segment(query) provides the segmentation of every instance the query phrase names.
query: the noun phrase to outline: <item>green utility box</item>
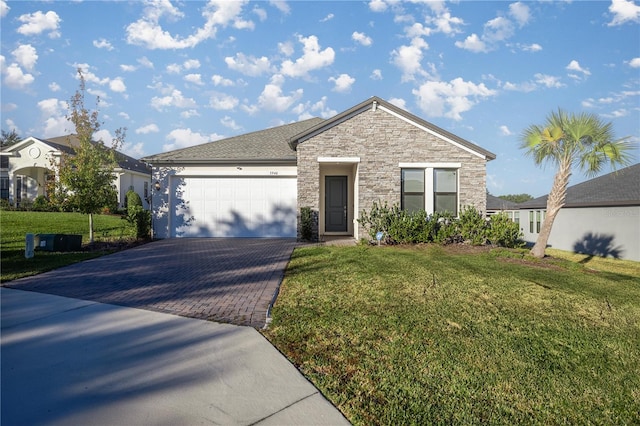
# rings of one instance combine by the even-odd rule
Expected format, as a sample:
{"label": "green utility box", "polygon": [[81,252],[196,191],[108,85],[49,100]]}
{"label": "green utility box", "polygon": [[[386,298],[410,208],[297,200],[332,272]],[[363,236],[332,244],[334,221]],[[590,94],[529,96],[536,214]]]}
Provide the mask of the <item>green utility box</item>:
{"label": "green utility box", "polygon": [[59,252],[80,251],[82,246],[82,235],[56,234],[37,234],[36,237],[35,246],[36,250]]}

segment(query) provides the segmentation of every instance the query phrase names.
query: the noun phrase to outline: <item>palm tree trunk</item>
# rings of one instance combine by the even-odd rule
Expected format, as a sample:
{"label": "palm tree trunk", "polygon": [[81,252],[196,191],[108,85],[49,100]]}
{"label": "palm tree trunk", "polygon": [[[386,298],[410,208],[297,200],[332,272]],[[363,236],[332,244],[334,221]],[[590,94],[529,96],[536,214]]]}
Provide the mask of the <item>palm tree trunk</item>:
{"label": "palm tree trunk", "polygon": [[564,206],[565,202],[567,186],[571,175],[571,161],[565,159],[560,162],[558,170],[555,176],[553,185],[548,197],[545,217],[543,221],[541,230],[535,244],[530,253],[535,257],[542,258],[545,256],[545,251],[555,218],[560,209]]}

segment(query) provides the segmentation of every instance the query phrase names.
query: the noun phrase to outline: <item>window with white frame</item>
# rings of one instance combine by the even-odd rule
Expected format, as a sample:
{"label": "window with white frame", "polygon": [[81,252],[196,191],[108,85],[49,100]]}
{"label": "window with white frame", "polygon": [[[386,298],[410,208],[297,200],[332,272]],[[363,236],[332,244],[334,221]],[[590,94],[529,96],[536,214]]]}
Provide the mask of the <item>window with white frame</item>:
{"label": "window with white frame", "polygon": [[0,199],[9,199],[9,177],[0,177]]}
{"label": "window with white frame", "polygon": [[443,212],[447,211],[452,213],[457,216],[458,195],[457,192],[457,169],[434,169],[434,212]]}
{"label": "window with white frame", "polygon": [[401,209],[411,212],[417,211],[425,209],[425,169],[401,169]]}

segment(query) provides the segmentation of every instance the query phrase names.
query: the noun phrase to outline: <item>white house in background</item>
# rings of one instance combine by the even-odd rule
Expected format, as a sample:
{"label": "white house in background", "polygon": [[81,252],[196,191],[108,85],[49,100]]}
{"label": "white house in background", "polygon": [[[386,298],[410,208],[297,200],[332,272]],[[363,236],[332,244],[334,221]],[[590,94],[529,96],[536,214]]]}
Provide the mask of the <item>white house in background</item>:
{"label": "white house in background", "polygon": [[327,120],[315,118],[143,158],[153,166],[154,193],[153,198],[154,235],[160,238],[187,237],[301,237],[299,219],[302,209],[311,213],[310,229],[314,239],[331,235],[358,239],[366,235],[357,219],[362,210],[370,210],[374,202],[397,204],[404,209],[424,209],[429,213],[446,210],[457,214],[462,206],[472,205],[482,212],[486,206],[486,163],[496,155],[375,96]]}
{"label": "white house in background", "polygon": [[[0,198],[8,200],[13,204],[18,205],[25,200],[33,201],[39,195],[46,195],[48,180],[56,178],[51,161],[58,165],[63,153],[74,155],[74,146],[78,146],[79,142],[76,135],[69,135],[48,139],[40,139],[33,137],[29,137],[18,143],[0,150]],[[151,169],[143,162],[117,151],[116,156],[117,164],[113,171],[116,178],[114,182],[118,193],[118,202],[120,207],[126,206],[126,194],[129,189],[136,191],[143,200],[149,200],[150,193]]]}
{"label": "white house in background", "polygon": [[[640,261],[640,163],[567,188],[566,203],[556,216],[548,243],[550,247],[568,251],[606,257],[610,257]],[[538,237],[546,212],[547,195],[519,204],[520,220],[525,242],[534,243]]]}

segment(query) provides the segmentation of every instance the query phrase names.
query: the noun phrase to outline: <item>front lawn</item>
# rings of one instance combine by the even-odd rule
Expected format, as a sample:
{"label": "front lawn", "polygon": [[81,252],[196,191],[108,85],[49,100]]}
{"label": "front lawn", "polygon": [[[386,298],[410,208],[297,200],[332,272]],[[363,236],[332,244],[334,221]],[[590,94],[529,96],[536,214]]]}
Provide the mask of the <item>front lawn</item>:
{"label": "front lawn", "polygon": [[639,424],[640,416],[640,263],[609,260],[591,263],[588,259],[530,258],[519,251],[453,248],[433,246],[403,247],[308,247],[295,250],[272,313],[273,321],[264,334],[352,421],[356,425],[454,424]]}
{"label": "front lawn", "polygon": [[[27,233],[40,234],[79,234],[83,236],[83,244],[89,243],[88,215],[76,213],[43,212],[9,211],[0,211],[0,248],[1,264],[0,281],[3,282],[40,273],[73,263],[103,255],[111,251],[110,249],[64,253],[37,251],[32,259],[25,259],[25,238]],[[94,241],[119,241],[130,240],[135,237],[135,229],[119,216],[103,215],[94,215]]]}

